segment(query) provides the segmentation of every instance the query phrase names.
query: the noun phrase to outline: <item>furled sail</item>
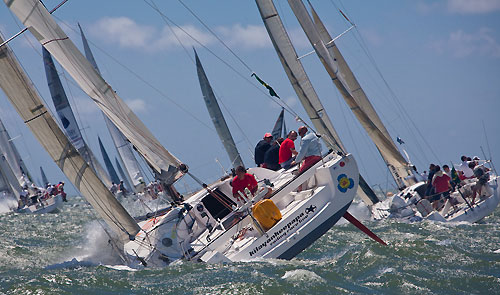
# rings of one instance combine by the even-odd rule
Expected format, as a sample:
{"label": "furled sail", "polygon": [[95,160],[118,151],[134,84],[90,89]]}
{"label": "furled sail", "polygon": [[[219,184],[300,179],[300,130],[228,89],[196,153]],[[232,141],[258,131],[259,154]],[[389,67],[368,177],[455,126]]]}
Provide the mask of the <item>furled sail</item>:
{"label": "furled sail", "polygon": [[401,154],[392,140],[388,132],[351,71],[333,41],[327,49],[326,43],[330,42],[332,39],[316,13],[316,23],[314,23],[302,1],[298,1],[288,0],[289,4],[321,61],[335,85],[344,98],[348,105],[379,150],[396,182],[398,186],[401,189],[409,185],[408,180],[411,174],[409,165]]}
{"label": "furled sail", "polygon": [[67,177],[89,202],[110,227],[124,239],[132,238],[140,229],[135,221],[114,197],[108,189],[97,176],[67,138],[45,106],[34,87],[9,47],[6,45],[0,48],[0,86],[25,123]]}
{"label": "furled sail", "polygon": [[286,133],[286,130],[284,130],[285,125],[284,116],[284,109],[283,107],[274,126],[271,134],[272,134],[274,140],[279,139],[277,138],[282,137],[282,134]]}
{"label": "furled sail", "polygon": [[[329,148],[346,152],[344,147],[313,87],[300,61],[280,18],[272,0],[255,0],[266,28],[284,69],[298,97],[307,113],[317,132],[322,135],[323,140]],[[371,205],[380,201],[360,174],[360,185],[357,193],[363,200],[366,204]]]}
{"label": "furled sail", "polygon": [[[104,115],[103,115],[108,129],[111,135],[114,144],[120,158],[125,168],[126,174],[127,174],[125,178],[133,185],[132,187],[135,191],[140,184],[141,186],[141,180],[144,179],[138,162],[134,155],[131,144],[127,140],[117,127]],[[80,25],[78,25],[80,30],[83,45],[86,58],[98,73],[100,74],[100,72],[94,57],[91,51],[86,38]]]}
{"label": "furled sail", "polygon": [[41,185],[44,187],[49,183],[48,179],[42,167],[40,165],[40,171],[42,179],[43,184]]}
{"label": "furled sail", "polygon": [[183,164],[175,157],[167,151],[125,103],[95,70],[54,20],[39,0],[3,0],[13,13],[17,16],[36,38],[52,55],[59,63],[73,78],[83,90],[95,101],[97,105],[143,156],[151,167],[155,170],[164,183],[170,184],[182,176],[183,171],[187,171],[187,166]]}
{"label": "furled sail", "polygon": [[198,77],[204,100],[213,123],[227,153],[234,169],[239,166],[244,166],[243,162],[234,141],[223,115],[204,70],[197,54],[195,50],[195,57]]}
{"label": "furled sail", "polygon": [[99,136],[98,138],[98,141],[102,156],[106,167],[113,183],[118,184],[120,180],[113,166],[108,154],[107,153],[101,140]]}
{"label": "furled sail", "polygon": [[98,176],[102,179],[106,186],[111,187],[111,180],[84,140],[70,104],[65,92],[51,55],[46,49],[42,47],[45,72],[50,93],[58,116],[66,134],[70,140],[72,144],[76,147],[78,151],[87,162],[96,172]]}

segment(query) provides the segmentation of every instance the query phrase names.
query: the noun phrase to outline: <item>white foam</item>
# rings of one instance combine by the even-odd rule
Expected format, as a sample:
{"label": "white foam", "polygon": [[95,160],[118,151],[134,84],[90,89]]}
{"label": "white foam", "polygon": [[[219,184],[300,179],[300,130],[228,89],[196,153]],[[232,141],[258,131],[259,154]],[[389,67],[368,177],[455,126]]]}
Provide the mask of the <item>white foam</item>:
{"label": "white foam", "polygon": [[17,201],[13,198],[7,195],[3,194],[4,195],[0,195],[0,214],[4,214],[10,212],[14,209],[17,208]]}
{"label": "white foam", "polygon": [[314,272],[302,269],[295,269],[297,270],[288,271],[282,276],[282,280],[283,279],[291,281],[314,281],[325,282],[325,280],[315,273]]}

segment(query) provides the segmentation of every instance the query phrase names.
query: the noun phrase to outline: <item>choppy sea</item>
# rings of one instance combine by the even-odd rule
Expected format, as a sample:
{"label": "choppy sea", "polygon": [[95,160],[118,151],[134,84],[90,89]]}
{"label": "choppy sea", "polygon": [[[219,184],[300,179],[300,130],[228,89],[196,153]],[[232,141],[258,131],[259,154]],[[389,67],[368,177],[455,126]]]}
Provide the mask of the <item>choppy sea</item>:
{"label": "choppy sea", "polygon": [[496,294],[500,294],[500,209],[479,224],[456,223],[446,224],[426,221],[418,223],[401,223],[394,220],[372,221],[366,219],[366,213],[360,204],[349,210],[390,245],[385,247],[371,240],[353,226],[345,222],[340,222],[311,246],[291,261],[273,260],[226,264],[204,264],[184,262],[161,269],[146,269],[137,271],[121,270],[115,266],[119,261],[107,245],[107,239],[93,212],[81,197],[71,197],[59,213],[36,215],[6,213],[0,214],[0,294]]}

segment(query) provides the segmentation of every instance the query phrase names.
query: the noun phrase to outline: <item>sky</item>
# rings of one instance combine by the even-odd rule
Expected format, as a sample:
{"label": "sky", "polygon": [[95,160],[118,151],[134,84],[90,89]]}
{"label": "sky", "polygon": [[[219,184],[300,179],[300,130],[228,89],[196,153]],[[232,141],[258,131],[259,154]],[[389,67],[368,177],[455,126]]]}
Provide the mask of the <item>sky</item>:
{"label": "sky", "polygon": [[[307,121],[307,117],[290,84],[275,52],[254,1],[150,1],[80,1],[70,0],[54,13],[56,20],[75,43],[83,51],[76,23],[81,23],[104,78],[127,103],[166,148],[188,166],[193,174],[207,183],[216,181],[231,165],[209,118],[198,83],[192,48],[196,49],[221,106],[246,166],[254,166],[252,155],[256,143],[272,128],[281,108],[251,76],[252,71],[272,86],[289,108]],[[337,44],[393,138],[401,137],[411,161],[422,172],[430,163],[445,164],[458,163],[461,155],[484,157],[481,148],[500,166],[500,0],[397,1],[311,0],[332,36],[337,36],[351,26],[339,12],[339,7],[357,27],[338,39]],[[395,188],[381,157],[342,99],[316,56],[312,54],[301,60],[328,114],[348,151],[354,154],[361,172],[369,184],[387,189]],[[66,179],[24,124],[4,95],[0,91],[0,115],[35,179],[40,179],[39,167],[43,166],[50,182]],[[88,144],[102,160],[97,141],[99,135],[113,158],[117,154],[98,108],[59,66],[62,81]],[[40,46],[28,31],[9,44],[16,54],[48,106],[54,110],[45,78]],[[300,56],[313,50],[286,1],[278,0],[275,4]],[[19,20],[3,5],[0,9],[0,30],[4,37],[10,37],[22,29]],[[180,191],[193,190],[195,183],[187,175],[176,185]],[[288,112],[285,116],[287,128],[296,130],[302,124]],[[43,3],[51,10],[59,1],[47,0]]]}

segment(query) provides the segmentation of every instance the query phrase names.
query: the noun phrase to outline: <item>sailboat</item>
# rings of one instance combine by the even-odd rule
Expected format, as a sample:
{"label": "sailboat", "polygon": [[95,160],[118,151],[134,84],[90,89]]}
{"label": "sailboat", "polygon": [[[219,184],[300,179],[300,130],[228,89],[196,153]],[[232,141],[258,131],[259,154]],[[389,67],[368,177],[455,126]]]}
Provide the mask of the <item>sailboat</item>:
{"label": "sailboat", "polygon": [[[472,208],[462,196],[463,192],[455,192],[451,198],[460,204],[451,206],[452,200],[448,200],[442,210],[429,210],[430,204],[423,197],[422,191],[425,191],[426,184],[422,181],[418,182],[416,176],[416,170],[401,154],[359,83],[355,77],[329,33],[310,3],[312,19],[302,1],[288,0],[289,4],[324,67],[349,107],[378,149],[397,185],[400,192],[389,201],[384,204],[378,204],[372,207],[373,215],[378,219],[391,213],[395,216],[403,216],[411,219],[416,213],[419,217],[442,221],[462,221],[477,222],[489,214],[497,207],[500,200],[497,188],[497,177],[493,177],[487,190],[487,196],[483,196],[481,202],[476,209]],[[390,209],[384,211],[386,204],[390,202]],[[419,210],[409,210],[410,206]]]}
{"label": "sailboat", "polygon": [[[296,169],[276,172],[261,168],[250,168],[260,184],[255,196],[246,195],[250,200],[237,208],[229,196],[231,189],[229,178],[210,185],[203,184],[203,189],[183,202],[172,184],[186,173],[192,175],[187,166],[166,150],[78,50],[40,2],[35,0],[8,0],[7,5],[29,29],[89,96],[95,101],[104,113],[133,145],[153,169],[166,192],[178,201],[179,205],[136,222],[116,200],[102,182],[69,142],[41,101],[8,46],[0,47],[0,85],[26,123],[54,160],[106,222],[120,238],[124,245],[124,252],[133,266],[166,265],[178,259],[209,262],[238,261],[259,258],[273,258],[290,259],[294,257],[330,229],[347,211],[357,190],[359,173],[353,155],[331,151],[312,167],[298,174]],[[253,205],[265,197],[269,197],[270,213],[265,209],[256,214],[257,207]],[[301,184],[302,191],[296,191]]]}
{"label": "sailboat", "polygon": [[2,121],[0,119],[0,152],[1,156],[0,163],[0,175],[2,179],[0,182],[2,189],[1,189],[3,197],[16,200],[17,205],[12,208],[15,212],[26,213],[49,213],[54,211],[59,208],[62,203],[62,199],[61,195],[51,196],[42,194],[43,189],[38,187],[29,180],[25,173],[28,171],[24,165],[18,151],[11,138]]}

